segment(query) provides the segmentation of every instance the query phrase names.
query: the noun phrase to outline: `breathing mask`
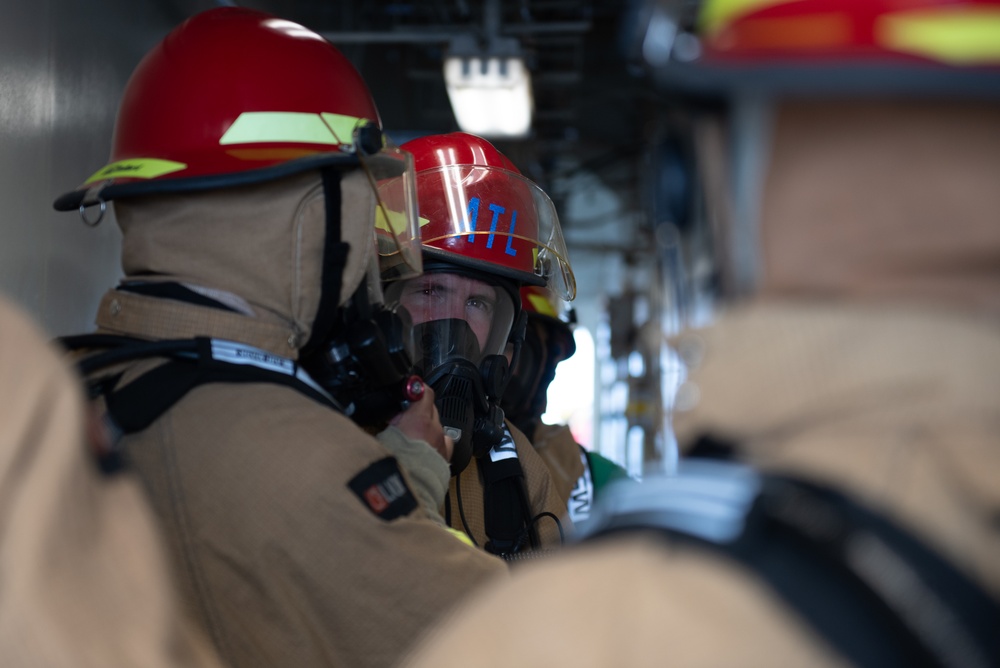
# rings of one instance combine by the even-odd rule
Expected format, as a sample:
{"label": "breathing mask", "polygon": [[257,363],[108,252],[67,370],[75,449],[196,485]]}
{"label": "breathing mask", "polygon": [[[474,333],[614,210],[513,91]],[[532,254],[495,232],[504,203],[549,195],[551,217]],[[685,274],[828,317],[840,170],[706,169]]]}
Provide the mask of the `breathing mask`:
{"label": "breathing mask", "polygon": [[457,270],[452,272],[432,271],[415,278],[390,284],[386,289],[386,303],[404,309],[413,320],[414,371],[434,389],[436,403],[445,432],[455,443],[451,466],[453,476],[459,474],[473,457],[483,457],[504,437],[504,415],[499,403],[510,376],[507,353],[515,312],[511,291],[497,282],[473,278],[473,273]]}

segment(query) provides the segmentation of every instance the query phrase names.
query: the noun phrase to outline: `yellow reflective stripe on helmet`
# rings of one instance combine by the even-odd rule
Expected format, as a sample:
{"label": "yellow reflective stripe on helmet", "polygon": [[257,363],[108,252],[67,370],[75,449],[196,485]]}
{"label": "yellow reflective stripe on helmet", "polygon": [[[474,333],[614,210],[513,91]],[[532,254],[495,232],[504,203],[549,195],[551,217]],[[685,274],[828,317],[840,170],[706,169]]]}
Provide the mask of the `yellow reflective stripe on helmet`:
{"label": "yellow reflective stripe on helmet", "polygon": [[321,114],[297,112],[243,112],[233,123],[219,141],[220,145],[260,143],[303,143],[322,144],[334,146],[353,143],[353,130],[363,119],[328,113]]}
{"label": "yellow reflective stripe on helmet", "polygon": [[534,308],[536,312],[540,315],[548,316],[554,318],[558,318],[558,314],[550,301],[543,296],[538,294],[530,293],[526,295],[528,300]]}
{"label": "yellow reflective stripe on helmet", "polygon": [[334,135],[339,139],[341,144],[353,144],[354,130],[364,119],[338,114],[324,112],[320,116]]}
{"label": "yellow reflective stripe on helmet", "polygon": [[717,33],[734,19],[760,9],[781,4],[787,4],[789,0],[705,0],[701,10],[699,21],[700,30],[707,35],[711,36]]}
{"label": "yellow reflective stripe on helmet", "polygon": [[123,160],[108,164],[85,181],[85,185],[97,181],[121,177],[131,178],[152,179],[187,168],[187,164],[168,160],[153,158],[137,158]]}
{"label": "yellow reflective stripe on helmet", "polygon": [[957,9],[925,10],[900,12],[880,17],[876,22],[874,32],[877,43],[887,49],[926,57],[954,65],[986,64],[1000,62],[1000,9],[993,7],[977,7],[965,6]]}
{"label": "yellow reflective stripe on helmet", "polygon": [[453,535],[461,541],[471,547],[475,547],[475,545],[469,536],[463,532],[449,527],[444,527],[446,531],[447,531]]}

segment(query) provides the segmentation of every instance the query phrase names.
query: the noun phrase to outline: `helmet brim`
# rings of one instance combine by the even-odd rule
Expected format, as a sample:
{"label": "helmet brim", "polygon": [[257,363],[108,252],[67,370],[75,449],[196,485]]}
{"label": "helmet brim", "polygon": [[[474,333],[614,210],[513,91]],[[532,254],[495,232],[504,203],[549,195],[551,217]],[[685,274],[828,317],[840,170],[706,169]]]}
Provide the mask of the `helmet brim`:
{"label": "helmet brim", "polygon": [[[278,179],[305,171],[330,167],[352,168],[360,166],[360,158],[354,154],[328,152],[251,170],[219,174],[169,178],[160,178],[140,181],[131,179],[124,181],[112,179],[84,185],[57,198],[52,205],[58,211],[70,211],[118,199],[139,196],[196,192],[260,183]],[[366,157],[368,164],[382,166],[388,171],[394,162],[382,160],[377,156]],[[388,174],[379,178],[389,178]]]}

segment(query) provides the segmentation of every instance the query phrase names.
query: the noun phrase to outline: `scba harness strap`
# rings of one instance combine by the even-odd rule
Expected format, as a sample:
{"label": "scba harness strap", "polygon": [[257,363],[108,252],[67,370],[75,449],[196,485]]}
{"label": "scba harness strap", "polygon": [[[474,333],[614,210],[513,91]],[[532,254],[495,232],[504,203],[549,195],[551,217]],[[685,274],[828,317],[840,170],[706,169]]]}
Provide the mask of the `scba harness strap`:
{"label": "scba harness strap", "polygon": [[[117,440],[123,435],[143,431],[197,386],[210,383],[272,383],[287,386],[320,403],[342,412],[340,404],[309,377],[296,362],[261,349],[236,342],[205,337],[150,342],[126,336],[106,335],[83,335],[61,338],[60,343],[69,350],[100,349],[104,351],[82,358],[77,366],[87,382],[90,398],[104,397],[107,411],[105,420]],[[118,387],[123,373],[97,375],[101,370],[127,362],[164,357],[165,362],[140,376],[122,387]],[[109,472],[122,467],[122,452],[114,447],[110,452],[101,454],[98,461],[102,469]]]}
{"label": "scba harness strap", "polygon": [[632,495],[615,498],[614,509],[595,519],[587,539],[628,531],[653,532],[669,540],[726,555],[764,581],[853,665],[865,667],[914,666],[956,666],[983,668],[1000,665],[1000,605],[987,592],[930,547],[880,513],[830,487],[787,476],[765,475],[737,463],[694,459],[683,463],[677,476],[658,481],[645,480]]}
{"label": "scba harness strap", "polygon": [[[533,516],[524,472],[510,430],[505,426],[502,441],[490,450],[487,455],[476,460],[483,491],[483,529],[487,539],[483,549],[508,561],[513,561],[547,554],[542,548],[537,528],[538,521],[547,516],[554,521],[562,538],[563,532],[560,520],[548,511]],[[471,537],[473,533],[465,516],[462,497],[462,486],[460,482],[456,487],[457,512],[467,535]],[[452,522],[451,495],[445,498],[445,521],[449,526]],[[473,544],[478,547],[473,537]]]}
{"label": "scba harness strap", "polygon": [[539,546],[538,534],[531,515],[524,474],[510,431],[505,427],[502,442],[493,447],[486,456],[479,460],[484,489],[484,530],[489,539],[485,547],[487,551],[502,556],[519,552],[527,541],[533,549]]}

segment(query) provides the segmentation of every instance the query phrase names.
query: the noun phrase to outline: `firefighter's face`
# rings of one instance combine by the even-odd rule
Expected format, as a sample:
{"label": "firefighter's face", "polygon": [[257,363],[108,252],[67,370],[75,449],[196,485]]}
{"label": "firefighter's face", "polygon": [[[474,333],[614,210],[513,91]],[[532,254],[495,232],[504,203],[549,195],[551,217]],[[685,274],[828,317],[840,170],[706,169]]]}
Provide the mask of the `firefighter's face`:
{"label": "firefighter's face", "polygon": [[476,337],[481,349],[485,349],[493,326],[498,303],[498,289],[481,281],[460,275],[445,273],[430,273],[407,281],[399,297],[399,303],[410,313],[414,325],[430,321],[450,318],[466,320]]}

